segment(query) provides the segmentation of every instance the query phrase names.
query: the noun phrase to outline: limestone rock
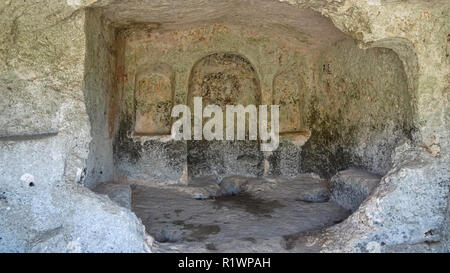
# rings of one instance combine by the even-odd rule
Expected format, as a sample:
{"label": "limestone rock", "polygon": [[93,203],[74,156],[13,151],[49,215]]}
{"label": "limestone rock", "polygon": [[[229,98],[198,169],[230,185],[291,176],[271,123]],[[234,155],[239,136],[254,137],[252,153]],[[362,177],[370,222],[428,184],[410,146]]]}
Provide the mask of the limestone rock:
{"label": "limestone rock", "polygon": [[[326,239],[321,245],[323,251],[382,251],[429,241],[446,244],[444,251],[450,250],[449,182],[450,178],[450,117],[448,77],[450,73],[449,13],[450,4],[447,0],[425,1],[348,1],[271,0],[251,1],[251,8],[241,8],[241,1],[178,1],[172,5],[163,5],[164,1],[107,0],[29,1],[9,1],[0,1],[0,105],[0,252],[140,252],[146,250],[144,228],[134,214],[103,196],[97,195],[80,184],[94,188],[99,181],[108,181],[120,169],[121,175],[132,180],[152,178],[185,181],[187,170],[185,143],[166,143],[159,140],[136,142],[125,133],[123,146],[113,147],[114,133],[123,129],[114,113],[124,111],[131,115],[134,110],[134,72],[142,62],[161,60],[173,66],[181,83],[175,84],[174,103],[185,103],[188,88],[185,84],[193,64],[208,52],[239,52],[257,68],[262,103],[271,101],[275,77],[295,94],[304,91],[300,116],[312,129],[311,139],[297,152],[287,149],[280,166],[271,166],[282,174],[298,166],[290,158],[302,158],[301,164],[293,171],[318,171],[326,165],[325,173],[332,176],[336,170],[348,168],[354,160],[371,170],[386,174],[372,194],[347,220],[328,229],[321,237]],[[264,173],[262,161],[267,156],[257,151],[249,156],[247,148],[236,145],[233,151],[207,166],[214,153],[199,153],[197,168],[200,174],[235,173],[258,176]],[[126,49],[116,46],[115,27],[127,28],[131,22],[148,23],[161,31],[151,33],[131,31],[132,38]],[[275,185],[266,181],[230,182],[223,184],[224,192],[231,193],[243,190],[260,190]],[[346,206],[354,208],[370,193],[371,183],[349,183],[352,189],[365,185],[347,196]],[[391,152],[406,139],[416,148],[427,147],[428,152],[407,152],[394,159]],[[285,73],[293,64],[303,77],[298,83]],[[113,148],[125,156],[122,164],[114,166]],[[293,106],[299,105],[288,92],[286,97],[281,92],[279,99]],[[186,24],[201,25],[199,19],[213,24],[192,30]],[[294,115],[282,115],[292,124],[300,126]],[[140,176],[130,167],[136,159],[139,163]],[[289,191],[289,199],[297,198],[301,191]],[[114,91],[117,77],[123,94]],[[308,51],[317,56],[312,59],[301,54]],[[291,44],[299,46],[294,53],[288,52]],[[122,51],[128,52],[127,58],[116,58]],[[117,98],[125,102],[118,109]],[[304,185],[298,184],[291,189],[301,189]],[[178,48],[170,43],[179,40]],[[235,31],[242,26],[248,30]]]}
{"label": "limestone rock", "polygon": [[130,185],[121,184],[107,183],[102,183],[97,186],[94,190],[94,192],[107,195],[111,200],[120,206],[125,207],[123,208],[131,209],[131,189]]}
{"label": "limestone rock", "polygon": [[[396,150],[394,159],[397,163],[391,171],[382,178],[380,184],[363,204],[343,222],[325,230],[313,238],[320,245],[323,252],[363,252],[370,251],[375,244],[374,241],[379,243],[381,247],[381,252],[404,251],[413,251],[448,252],[446,217],[448,210],[448,200],[450,175],[449,162],[446,158],[437,159],[433,157],[424,150],[407,145],[403,145]],[[428,247],[423,247],[424,242]]]}
{"label": "limestone rock", "polygon": [[381,180],[381,176],[369,173],[365,171],[356,169],[349,169],[340,172],[334,176],[331,180],[331,185],[332,199],[346,209],[351,211],[355,211],[360,205],[372,192],[377,186]]}

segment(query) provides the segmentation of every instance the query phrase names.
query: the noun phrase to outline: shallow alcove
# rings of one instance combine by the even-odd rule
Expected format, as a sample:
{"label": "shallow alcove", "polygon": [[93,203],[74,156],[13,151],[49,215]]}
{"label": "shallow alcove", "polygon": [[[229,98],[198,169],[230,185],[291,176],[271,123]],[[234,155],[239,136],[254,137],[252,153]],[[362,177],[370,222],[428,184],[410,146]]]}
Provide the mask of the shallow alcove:
{"label": "shallow alcove", "polygon": [[[92,136],[86,182],[86,186],[114,197],[114,192],[99,189],[109,182],[126,186],[118,187],[122,197],[131,196],[131,209],[142,219],[147,231],[159,241],[161,251],[289,251],[279,240],[292,234],[320,229],[342,221],[369,195],[380,179],[392,166],[391,155],[396,145],[410,138],[413,131],[413,98],[401,60],[392,50],[384,48],[361,49],[355,42],[337,29],[330,20],[311,10],[291,8],[288,4],[271,1],[249,1],[244,9],[239,1],[181,1],[168,4],[158,1],[106,1],[88,10],[86,28],[88,46],[85,82],[85,97],[92,128]],[[260,151],[261,142],[252,140],[238,141],[175,140],[169,135],[173,121],[169,114],[174,105],[185,104],[193,110],[193,97],[202,96],[203,104],[230,105],[280,105],[280,146],[272,152]]]}
{"label": "shallow alcove", "polygon": [[[222,111],[222,118],[223,122],[222,135],[223,140],[193,140],[187,142],[187,160],[188,174],[190,178],[212,175],[219,179],[224,176],[235,175],[260,176],[264,173],[262,161],[264,157],[257,141],[225,141],[226,127],[226,105],[244,105],[261,105],[261,90],[257,73],[253,65],[244,57],[235,53],[214,53],[204,57],[194,65],[190,74],[188,92],[188,105],[194,114],[194,97],[201,97],[203,105],[218,105]],[[249,128],[249,118],[247,114],[246,124]],[[232,128],[237,129],[237,121]],[[250,139],[246,133],[246,139]]]}

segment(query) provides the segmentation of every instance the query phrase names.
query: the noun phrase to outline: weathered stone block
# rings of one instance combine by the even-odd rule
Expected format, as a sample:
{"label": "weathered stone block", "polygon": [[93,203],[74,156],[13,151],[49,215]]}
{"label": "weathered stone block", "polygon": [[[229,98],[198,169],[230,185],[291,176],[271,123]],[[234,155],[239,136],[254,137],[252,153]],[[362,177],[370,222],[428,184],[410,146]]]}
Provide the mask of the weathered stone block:
{"label": "weathered stone block", "polygon": [[335,175],[331,180],[331,185],[332,199],[345,208],[351,211],[355,211],[361,204],[372,192],[376,188],[380,182],[381,176],[369,173],[365,171],[357,169],[347,169],[349,170],[342,171]]}

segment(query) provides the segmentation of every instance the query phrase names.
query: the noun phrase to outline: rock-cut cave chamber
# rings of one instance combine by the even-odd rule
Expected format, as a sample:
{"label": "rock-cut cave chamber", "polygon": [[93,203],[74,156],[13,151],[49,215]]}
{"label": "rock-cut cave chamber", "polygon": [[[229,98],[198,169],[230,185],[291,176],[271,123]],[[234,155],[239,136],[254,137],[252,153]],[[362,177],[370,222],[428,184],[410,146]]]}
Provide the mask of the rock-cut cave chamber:
{"label": "rock-cut cave chamber", "polygon": [[[107,194],[121,205],[131,209],[142,221],[148,233],[157,240],[161,251],[290,251],[289,239],[297,234],[323,229],[345,220],[369,196],[380,180],[392,167],[392,153],[398,145],[411,139],[413,133],[414,97],[402,61],[393,50],[381,47],[365,48],[336,28],[330,20],[311,10],[293,8],[287,4],[271,1],[250,1],[243,7],[236,1],[212,1],[188,8],[182,5],[159,5],[148,1],[123,4],[119,2],[104,6],[95,6],[88,9],[86,15],[87,49],[84,86],[87,111],[90,117],[92,138],[84,184],[96,192]],[[280,146],[273,152],[261,152],[259,141],[248,140],[240,141],[173,140],[170,135],[173,119],[170,114],[174,105],[183,104],[191,106],[195,96],[203,97],[203,104],[230,105],[280,105]]]}

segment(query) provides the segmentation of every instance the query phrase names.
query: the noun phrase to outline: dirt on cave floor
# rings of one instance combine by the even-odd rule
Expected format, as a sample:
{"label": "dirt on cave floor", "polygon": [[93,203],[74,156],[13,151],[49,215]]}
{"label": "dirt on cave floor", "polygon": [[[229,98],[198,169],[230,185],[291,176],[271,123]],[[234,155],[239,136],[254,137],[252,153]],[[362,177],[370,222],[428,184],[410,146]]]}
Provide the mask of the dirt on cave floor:
{"label": "dirt on cave floor", "polygon": [[[349,216],[349,212],[332,201],[308,202],[299,200],[299,196],[318,193],[315,180],[308,176],[302,176],[295,178],[252,178],[247,181],[248,186],[236,195],[220,196],[209,197],[205,199],[193,199],[193,191],[184,186],[151,186],[133,185],[132,190],[132,209],[145,225],[147,232],[156,239],[154,251],[161,252],[315,252],[320,250],[305,245],[297,245],[292,249],[287,242],[302,232],[319,230],[340,222]],[[207,181],[215,182],[211,177],[200,178],[203,187]]]}

